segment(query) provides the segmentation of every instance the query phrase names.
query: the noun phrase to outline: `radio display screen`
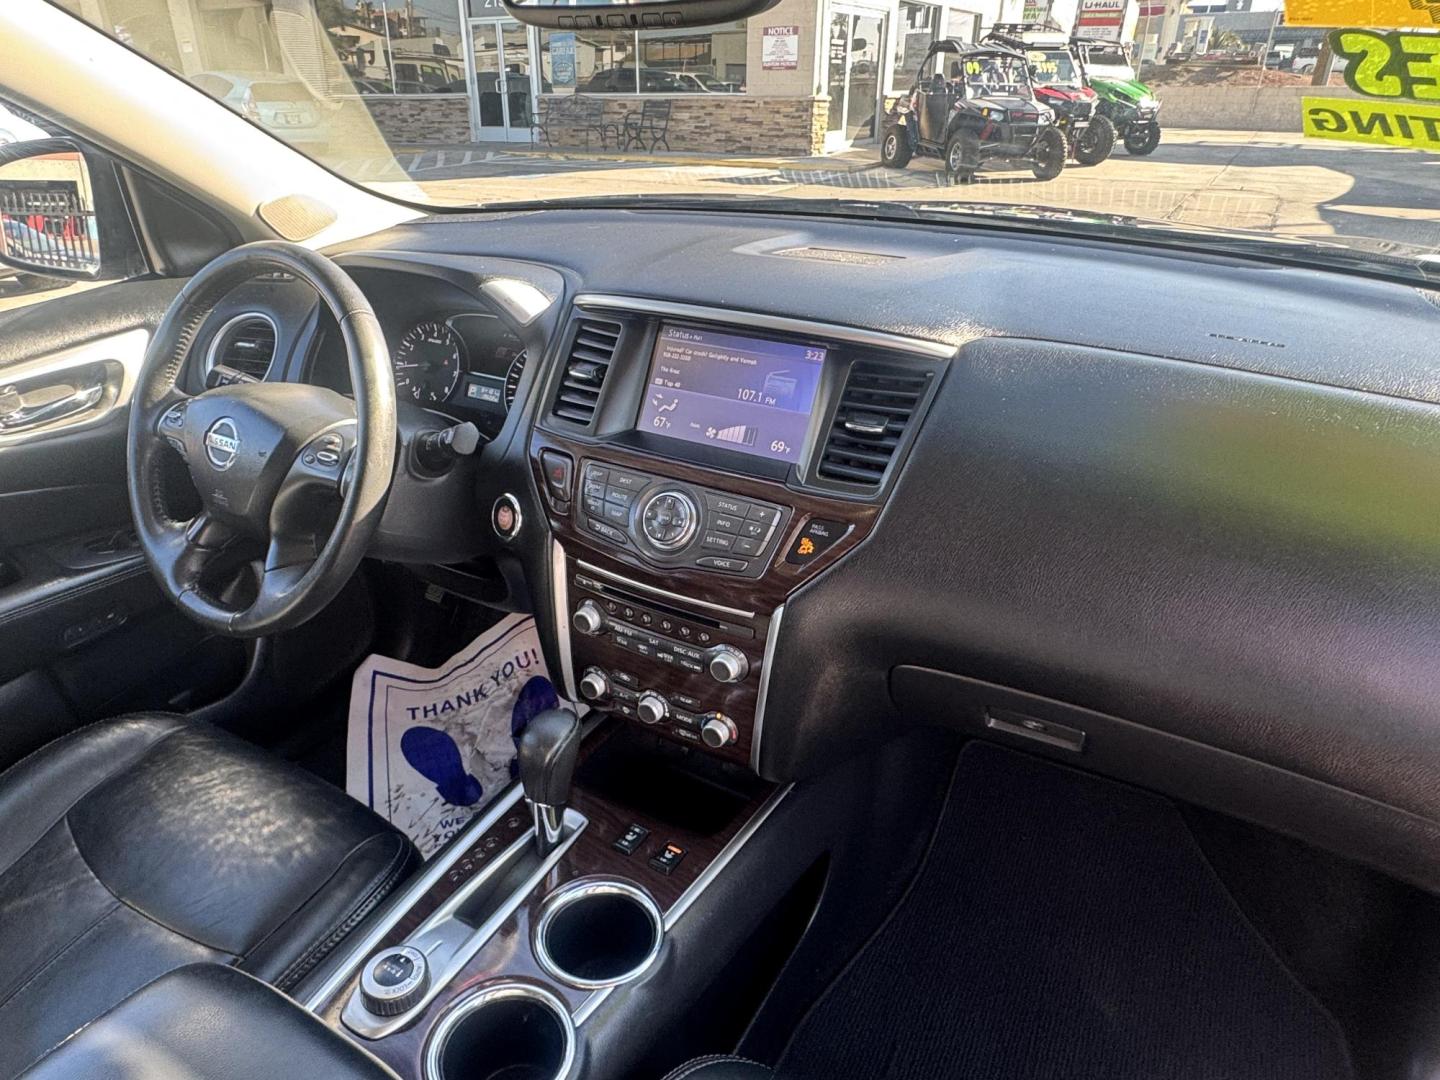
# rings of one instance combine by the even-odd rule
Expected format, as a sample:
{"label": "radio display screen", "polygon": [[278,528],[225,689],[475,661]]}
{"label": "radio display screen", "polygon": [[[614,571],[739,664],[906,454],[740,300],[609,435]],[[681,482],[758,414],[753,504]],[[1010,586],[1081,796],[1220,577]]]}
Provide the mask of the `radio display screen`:
{"label": "radio display screen", "polygon": [[705,329],[661,323],[652,361],[639,429],[652,434],[786,462],[797,462],[805,436],[827,351],[822,347],[739,336]]}

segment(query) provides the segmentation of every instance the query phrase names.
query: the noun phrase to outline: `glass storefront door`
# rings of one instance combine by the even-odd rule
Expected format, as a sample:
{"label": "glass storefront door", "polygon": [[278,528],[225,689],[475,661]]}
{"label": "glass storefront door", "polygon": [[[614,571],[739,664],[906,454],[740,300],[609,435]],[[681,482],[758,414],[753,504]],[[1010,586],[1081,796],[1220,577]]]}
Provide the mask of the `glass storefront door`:
{"label": "glass storefront door", "polygon": [[531,56],[527,28],[513,19],[471,20],[469,25],[472,57],[471,112],[475,137],[482,141],[525,141],[529,140],[534,98],[531,70]]}
{"label": "glass storefront door", "polygon": [[876,138],[881,104],[879,93],[886,17],[877,13],[833,8],[830,16],[828,34],[827,86],[830,101],[826,148],[832,150]]}

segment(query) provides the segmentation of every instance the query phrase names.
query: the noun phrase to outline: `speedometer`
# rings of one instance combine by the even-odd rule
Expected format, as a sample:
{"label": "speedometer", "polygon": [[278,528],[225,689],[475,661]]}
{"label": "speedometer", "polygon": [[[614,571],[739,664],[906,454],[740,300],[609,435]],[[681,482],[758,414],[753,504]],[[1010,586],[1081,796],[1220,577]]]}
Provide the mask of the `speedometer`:
{"label": "speedometer", "polygon": [[458,384],[462,368],[463,344],[459,335],[450,326],[437,322],[424,322],[413,327],[403,336],[393,359],[397,393],[408,393],[417,403],[438,403],[446,400]]}

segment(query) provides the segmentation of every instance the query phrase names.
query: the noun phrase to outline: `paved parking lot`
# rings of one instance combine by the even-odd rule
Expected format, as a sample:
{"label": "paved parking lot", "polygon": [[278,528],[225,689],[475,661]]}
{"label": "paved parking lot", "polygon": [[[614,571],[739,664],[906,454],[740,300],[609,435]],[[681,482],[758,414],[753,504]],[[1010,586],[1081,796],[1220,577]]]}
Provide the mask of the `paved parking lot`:
{"label": "paved parking lot", "polygon": [[[1060,207],[1132,215],[1142,218],[1319,236],[1347,235],[1440,248],[1440,156],[1410,150],[1305,139],[1298,134],[1168,129],[1158,150],[1148,158],[1131,158],[1122,151],[1094,168],[1070,167],[1056,181],[1038,182],[1027,171],[985,169],[971,186],[947,186],[936,161],[917,159],[906,171],[881,168],[874,148],[823,158],[741,160],[673,155],[645,156],[536,152],[523,145],[419,149],[396,155],[424,199],[463,204],[607,194],[752,194],[885,200],[963,200]],[[407,187],[384,173],[380,163],[345,163],[378,183]]]}

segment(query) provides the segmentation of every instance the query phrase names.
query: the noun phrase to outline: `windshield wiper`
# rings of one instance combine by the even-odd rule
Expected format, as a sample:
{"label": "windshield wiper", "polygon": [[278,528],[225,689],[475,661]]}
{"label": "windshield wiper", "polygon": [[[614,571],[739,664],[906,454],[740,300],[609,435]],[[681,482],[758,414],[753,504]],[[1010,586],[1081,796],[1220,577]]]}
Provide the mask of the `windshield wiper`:
{"label": "windshield wiper", "polygon": [[990,203],[981,201],[915,202],[734,193],[723,196],[639,193],[560,198],[489,204],[478,209],[510,212],[555,209],[633,209],[771,213],[972,225],[1009,231],[1036,232],[1065,237],[1196,250],[1213,253],[1396,277],[1428,283],[1440,281],[1440,254],[1398,243],[1359,239],[1328,241],[1164,221],[1106,212],[1081,210],[1037,204]]}

